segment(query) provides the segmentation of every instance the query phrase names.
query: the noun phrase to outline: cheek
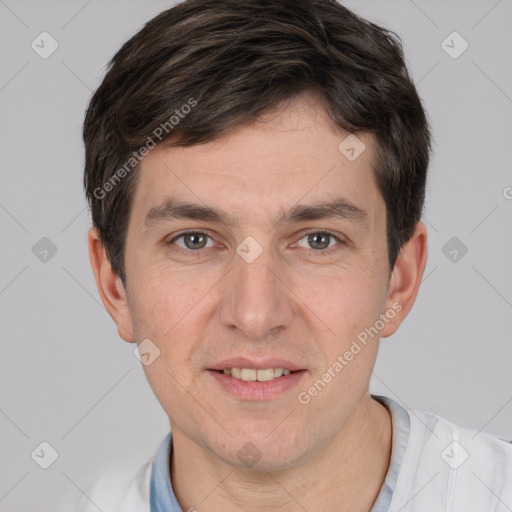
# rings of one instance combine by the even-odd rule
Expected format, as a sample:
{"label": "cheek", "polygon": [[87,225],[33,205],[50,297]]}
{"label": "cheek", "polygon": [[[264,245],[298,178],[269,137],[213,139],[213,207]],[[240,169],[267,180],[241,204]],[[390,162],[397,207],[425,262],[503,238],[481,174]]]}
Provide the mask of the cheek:
{"label": "cheek", "polygon": [[152,386],[166,381],[168,387],[172,380],[171,375],[177,378],[178,382],[173,382],[173,387],[188,384],[191,377],[187,372],[191,365],[195,347],[201,337],[202,329],[211,314],[207,293],[212,287],[208,277],[192,276],[190,272],[170,272],[167,266],[155,265],[137,274],[138,277],[134,280],[136,295],[131,302],[130,310],[134,321],[136,340],[150,339],[160,350],[160,356],[153,364],[144,368]]}
{"label": "cheek", "polygon": [[309,316],[313,313],[318,317],[316,323],[323,322],[331,334],[341,340],[345,339],[349,335],[367,326],[374,323],[380,312],[386,296],[384,287],[376,274],[360,267],[346,267],[326,276],[317,276],[312,287],[311,281],[303,283],[308,286],[301,294],[304,298],[304,302],[310,310]]}
{"label": "cheek", "polygon": [[133,282],[136,295],[133,302],[135,306],[133,313],[137,316],[137,324],[158,338],[166,335],[171,329],[178,328],[183,319],[191,313],[204,291],[205,284],[201,278],[193,276],[189,273],[177,272],[165,264],[145,265],[141,264],[136,270]]}
{"label": "cheek", "polygon": [[176,274],[172,279],[163,272],[147,273],[144,279],[139,279],[134,309],[131,314],[136,318],[136,335],[138,340],[150,339],[158,348],[159,353],[152,363],[143,367],[147,380],[161,405],[168,414],[178,415],[183,403],[189,398],[185,390],[191,386],[193,377],[189,370],[191,357],[197,338],[197,322],[195,316],[199,310],[194,308],[202,294],[200,290],[190,286]]}

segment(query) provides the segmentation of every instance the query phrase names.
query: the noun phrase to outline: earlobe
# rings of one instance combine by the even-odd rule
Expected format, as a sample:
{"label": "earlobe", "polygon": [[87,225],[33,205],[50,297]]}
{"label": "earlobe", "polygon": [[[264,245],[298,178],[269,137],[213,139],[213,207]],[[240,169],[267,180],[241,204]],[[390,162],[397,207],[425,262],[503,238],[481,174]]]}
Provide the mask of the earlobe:
{"label": "earlobe", "polygon": [[386,303],[386,312],[394,311],[393,319],[392,317],[382,331],[381,337],[387,337],[393,334],[398,328],[409,312],[412,308],[418,293],[426,265],[427,257],[427,230],[424,223],[418,222],[414,233],[410,240],[403,246],[396,261],[390,281]]}
{"label": "earlobe", "polygon": [[120,337],[128,342],[134,342],[133,328],[126,291],[120,278],[114,270],[111,265],[104,248],[97,229],[95,227],[91,227],[88,234],[88,243],[90,260],[99,293],[102,301],[107,311],[116,324]]}

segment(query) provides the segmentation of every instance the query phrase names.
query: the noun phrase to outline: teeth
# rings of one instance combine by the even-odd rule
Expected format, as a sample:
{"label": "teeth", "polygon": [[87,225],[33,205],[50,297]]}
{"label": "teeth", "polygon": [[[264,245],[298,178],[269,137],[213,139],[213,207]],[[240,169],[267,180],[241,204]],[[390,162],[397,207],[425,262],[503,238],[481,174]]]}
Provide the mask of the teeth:
{"label": "teeth", "polygon": [[271,380],[283,376],[289,375],[291,372],[289,369],[277,368],[260,369],[244,368],[228,368],[223,370],[223,373],[227,375],[231,375],[232,377],[246,381],[258,381],[262,382]]}
{"label": "teeth", "polygon": [[256,377],[258,381],[267,381],[272,379],[275,377],[274,373],[274,369],[270,368],[271,369],[261,369],[257,370],[257,377]]}
{"label": "teeth", "polygon": [[283,371],[285,371],[281,368],[275,368],[274,371],[274,375],[275,377],[279,377],[283,375]]}
{"label": "teeth", "polygon": [[257,380],[257,370],[253,369],[248,369],[244,368],[242,369],[241,370],[241,379],[245,381],[253,381]]}

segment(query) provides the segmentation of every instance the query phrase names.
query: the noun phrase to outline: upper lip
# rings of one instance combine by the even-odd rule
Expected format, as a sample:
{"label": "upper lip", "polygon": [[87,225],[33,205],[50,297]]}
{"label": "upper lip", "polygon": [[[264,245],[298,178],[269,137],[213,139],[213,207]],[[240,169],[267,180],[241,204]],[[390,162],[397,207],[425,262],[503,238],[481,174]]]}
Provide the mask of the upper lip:
{"label": "upper lip", "polygon": [[244,357],[237,357],[223,360],[209,367],[210,370],[222,370],[230,368],[244,368],[259,369],[280,368],[287,369],[294,371],[305,369],[301,366],[288,360],[278,358],[262,359],[257,360]]}

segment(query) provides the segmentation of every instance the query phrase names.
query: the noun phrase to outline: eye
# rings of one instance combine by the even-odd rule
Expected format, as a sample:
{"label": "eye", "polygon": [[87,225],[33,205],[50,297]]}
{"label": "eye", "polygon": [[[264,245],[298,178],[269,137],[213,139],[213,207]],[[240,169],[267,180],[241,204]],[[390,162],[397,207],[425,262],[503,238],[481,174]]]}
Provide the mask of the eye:
{"label": "eye", "polygon": [[[335,235],[333,233],[321,231],[314,231],[308,233],[295,244],[301,247],[312,248],[321,255],[331,253],[333,246],[336,246],[336,243],[331,243],[336,241],[339,245],[343,245],[346,243]],[[300,243],[305,240],[305,245]]]}
{"label": "eye", "polygon": [[[209,236],[202,232],[192,231],[180,234],[168,242],[168,244],[176,244],[177,246],[190,251],[196,251],[200,249],[208,248],[213,246],[213,240],[211,245],[207,246],[208,239],[212,240]],[[182,244],[176,242],[179,240],[182,240]],[[188,252],[186,251],[180,251],[183,252]]]}

